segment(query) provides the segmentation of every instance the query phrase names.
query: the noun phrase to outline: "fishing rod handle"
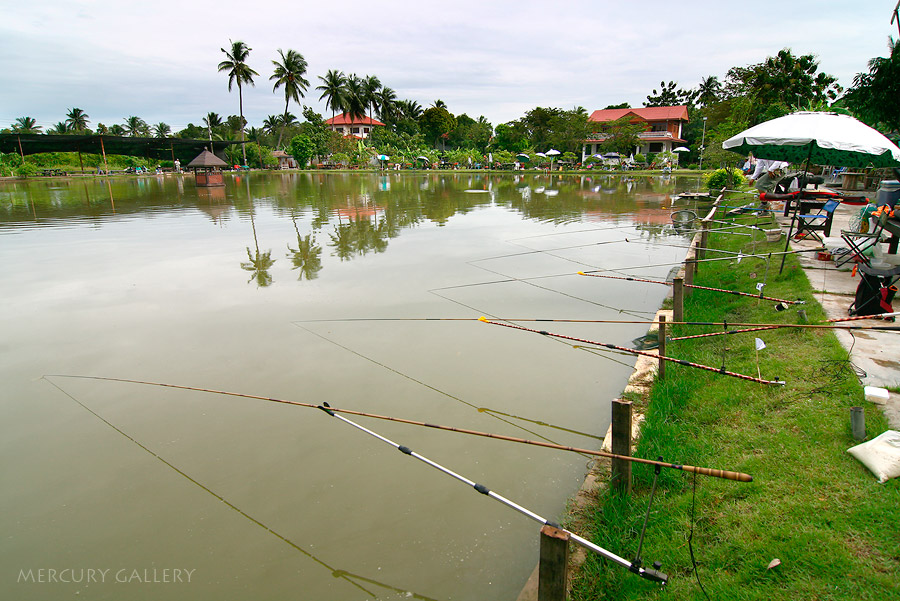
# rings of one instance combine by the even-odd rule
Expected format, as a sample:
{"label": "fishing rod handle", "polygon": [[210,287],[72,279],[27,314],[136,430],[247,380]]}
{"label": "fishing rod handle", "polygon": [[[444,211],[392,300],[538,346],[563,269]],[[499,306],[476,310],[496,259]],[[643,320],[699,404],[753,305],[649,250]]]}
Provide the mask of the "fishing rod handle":
{"label": "fishing rod handle", "polygon": [[718,469],[686,465],[681,465],[680,467],[683,471],[730,480],[742,482],[752,482],[753,479],[751,475],[744,473]]}

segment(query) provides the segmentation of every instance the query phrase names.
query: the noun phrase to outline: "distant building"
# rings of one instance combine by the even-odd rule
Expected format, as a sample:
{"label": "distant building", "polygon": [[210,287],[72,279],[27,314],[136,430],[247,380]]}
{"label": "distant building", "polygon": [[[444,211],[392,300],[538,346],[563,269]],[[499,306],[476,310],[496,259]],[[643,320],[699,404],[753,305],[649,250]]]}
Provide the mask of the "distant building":
{"label": "distant building", "polygon": [[277,150],[272,153],[274,158],[278,160],[279,169],[297,169],[298,165],[294,158],[290,155],[285,152],[286,151]]}
{"label": "distant building", "polygon": [[[670,151],[679,146],[686,144],[686,140],[682,139],[682,128],[689,120],[687,106],[676,106],[596,110],[590,115],[588,124],[612,122],[630,116],[630,123],[645,123],[646,131],[638,134],[639,144],[634,150],[635,154],[640,153],[644,155]],[[610,136],[602,133],[594,132],[583,142],[582,161],[588,156],[602,153],[599,146]]]}
{"label": "distant building", "polygon": [[386,124],[366,116],[362,117],[352,118],[345,113],[343,113],[325,121],[326,125],[333,131],[340,133],[346,137],[354,137],[360,139],[364,139],[368,137],[373,127],[378,126],[383,126]]}

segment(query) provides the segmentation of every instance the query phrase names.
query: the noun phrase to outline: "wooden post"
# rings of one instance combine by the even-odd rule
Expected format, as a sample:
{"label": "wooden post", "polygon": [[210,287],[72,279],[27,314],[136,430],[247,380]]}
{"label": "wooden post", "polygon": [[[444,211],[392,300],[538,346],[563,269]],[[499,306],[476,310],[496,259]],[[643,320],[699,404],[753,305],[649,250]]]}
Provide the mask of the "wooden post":
{"label": "wooden post", "polygon": [[709,222],[705,220],[702,220],[701,223],[700,242],[697,251],[697,259],[701,259],[705,258],[705,251],[707,247],[708,243],[709,226]]}
{"label": "wooden post", "polygon": [[663,358],[666,353],[666,319],[665,315],[660,315],[659,318],[658,343],[658,353],[659,357],[658,374],[658,380],[664,380],[665,376],[665,362]]}
{"label": "wooden post", "polygon": [[549,525],[545,525],[541,528],[538,591],[538,601],[565,601],[567,590],[567,572],[569,543],[569,533]]}
{"label": "wooden post", "polygon": [[[631,456],[632,405],[630,401],[615,398],[612,402],[612,437],[611,450],[614,455]],[[617,491],[630,495],[631,487],[631,462],[623,459],[611,459],[611,474],[610,485]]]}
{"label": "wooden post", "polygon": [[693,284],[696,263],[693,257],[689,256],[685,261],[685,274],[683,282],[684,286],[683,291],[684,296],[690,296],[693,290],[689,286]]}
{"label": "wooden post", "polygon": [[680,277],[676,277],[673,281],[673,320],[677,322],[684,321],[683,301],[684,297],[684,287],[683,289],[684,279]]}
{"label": "wooden post", "polygon": [[104,167],[105,175],[109,175],[108,163],[107,158],[105,151],[105,147],[102,135],[101,137],[100,135],[101,150],[103,158]]}

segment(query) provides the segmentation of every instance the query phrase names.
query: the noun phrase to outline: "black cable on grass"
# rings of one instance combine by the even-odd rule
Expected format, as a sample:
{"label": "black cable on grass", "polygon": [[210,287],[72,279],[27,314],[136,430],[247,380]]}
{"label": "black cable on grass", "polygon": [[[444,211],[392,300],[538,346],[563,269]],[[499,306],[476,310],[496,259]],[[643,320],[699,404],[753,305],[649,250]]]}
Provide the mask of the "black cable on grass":
{"label": "black cable on grass", "polygon": [[688,544],[694,575],[701,590],[708,601],[711,601],[709,595],[705,590],[700,579],[697,567],[697,564],[692,544],[693,534],[694,536],[695,515],[696,493],[697,484],[696,473],[693,476],[693,485],[690,527],[690,534],[688,540]]}

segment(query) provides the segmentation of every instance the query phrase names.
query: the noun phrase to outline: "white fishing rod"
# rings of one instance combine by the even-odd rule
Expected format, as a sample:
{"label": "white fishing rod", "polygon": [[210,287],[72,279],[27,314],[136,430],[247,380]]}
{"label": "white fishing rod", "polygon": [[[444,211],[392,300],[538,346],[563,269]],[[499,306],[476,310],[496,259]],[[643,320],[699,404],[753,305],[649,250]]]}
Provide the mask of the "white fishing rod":
{"label": "white fishing rod", "polygon": [[648,580],[660,583],[664,585],[668,582],[668,576],[657,569],[662,566],[658,562],[654,563],[654,569],[645,568],[640,565],[638,561],[632,562],[611,552],[516,503],[461,475],[413,451],[409,448],[401,445],[333,411],[327,402],[317,407],[330,415],[394,447],[406,455],[413,457],[442,472],[472,487],[478,492],[494,499],[539,523],[557,528],[567,533],[572,541],[581,546],[592,551]]}

